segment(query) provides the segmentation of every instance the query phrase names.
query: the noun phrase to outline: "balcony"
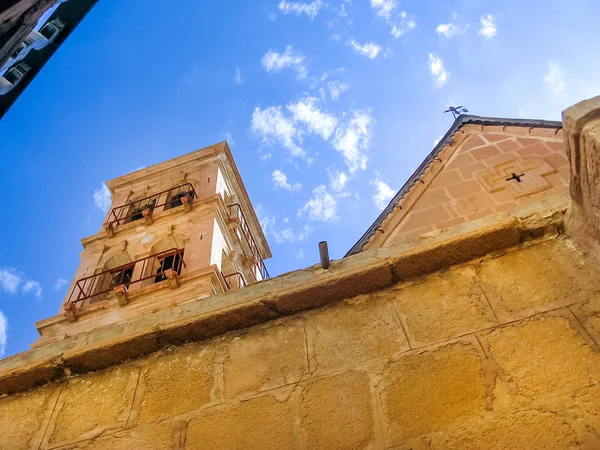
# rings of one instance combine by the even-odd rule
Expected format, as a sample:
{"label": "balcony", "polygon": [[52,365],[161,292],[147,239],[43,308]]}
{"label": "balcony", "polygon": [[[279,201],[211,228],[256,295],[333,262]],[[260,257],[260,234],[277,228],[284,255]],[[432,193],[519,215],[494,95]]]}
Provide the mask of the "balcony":
{"label": "balcony", "polygon": [[86,300],[91,304],[105,299],[110,292],[115,292],[121,305],[127,304],[130,290],[140,287],[168,280],[171,288],[179,287],[179,276],[182,269],[185,265],[183,249],[173,249],[155,254],[78,280],[73,289],[64,307],[70,320],[75,320],[77,310],[81,308]]}
{"label": "balcony", "polygon": [[105,227],[110,238],[118,226],[143,219],[148,224],[152,224],[154,212],[163,207],[163,211],[176,208],[183,206],[186,210],[190,210],[192,202],[198,196],[191,183],[187,183],[182,185],[118,206],[112,209]]}
{"label": "balcony", "polygon": [[228,291],[236,290],[248,286],[243,276],[240,272],[235,272],[230,274],[226,275],[222,273],[223,280],[224,280],[227,292]]}
{"label": "balcony", "polygon": [[255,241],[251,230],[245,217],[240,205],[235,203],[227,206],[228,217],[233,226],[240,231],[235,233],[244,251],[247,255],[251,262],[250,265],[257,281],[267,279],[270,277],[258,246]]}

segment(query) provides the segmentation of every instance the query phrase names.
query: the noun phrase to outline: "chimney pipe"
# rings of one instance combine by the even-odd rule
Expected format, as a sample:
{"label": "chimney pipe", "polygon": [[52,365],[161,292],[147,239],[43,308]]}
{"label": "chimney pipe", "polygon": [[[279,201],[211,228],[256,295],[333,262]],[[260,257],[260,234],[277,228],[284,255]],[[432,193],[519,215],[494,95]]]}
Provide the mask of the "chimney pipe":
{"label": "chimney pipe", "polygon": [[328,246],[326,241],[322,241],[320,242],[319,243],[319,249],[321,264],[323,268],[324,269],[328,269],[330,264],[328,249]]}

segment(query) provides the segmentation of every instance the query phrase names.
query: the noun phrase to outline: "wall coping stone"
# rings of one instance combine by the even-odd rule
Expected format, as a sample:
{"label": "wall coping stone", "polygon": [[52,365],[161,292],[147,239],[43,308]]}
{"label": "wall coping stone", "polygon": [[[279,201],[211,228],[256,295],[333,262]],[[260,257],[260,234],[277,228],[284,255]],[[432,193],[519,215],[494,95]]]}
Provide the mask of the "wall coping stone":
{"label": "wall coping stone", "polygon": [[428,238],[363,252],[340,260],[332,261],[329,270],[322,269],[319,264],[256,283],[240,290],[192,301],[159,312],[70,337],[8,357],[0,362],[0,394],[21,391],[73,373],[79,373],[106,368],[169,346],[212,338],[229,332],[338,302],[348,298],[382,289],[390,285],[533,240],[562,233],[563,223],[570,201],[568,195],[559,195],[509,213],[502,213],[455,226]]}

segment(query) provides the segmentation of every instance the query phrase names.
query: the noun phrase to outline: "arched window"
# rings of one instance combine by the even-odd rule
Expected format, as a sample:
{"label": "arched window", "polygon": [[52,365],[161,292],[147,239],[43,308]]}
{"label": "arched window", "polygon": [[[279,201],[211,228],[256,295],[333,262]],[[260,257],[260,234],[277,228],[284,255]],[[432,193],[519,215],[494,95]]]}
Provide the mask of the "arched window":
{"label": "arched window", "polygon": [[184,191],[186,192],[180,192],[172,196],[169,200],[165,206],[165,210],[175,208],[182,205],[183,204],[182,199],[184,197],[191,196],[190,192]]}
{"label": "arched window", "polygon": [[139,202],[132,203],[124,223],[127,223],[142,219],[143,217],[143,210],[148,209],[153,210],[156,203],[156,199],[153,199],[151,202],[140,205]]}
{"label": "arched window", "polygon": [[153,282],[157,283],[166,280],[167,278],[164,271],[171,269],[179,274],[181,273],[183,258],[183,249],[180,253],[176,253],[169,255],[163,257],[158,260],[158,267],[156,271],[156,276]]}

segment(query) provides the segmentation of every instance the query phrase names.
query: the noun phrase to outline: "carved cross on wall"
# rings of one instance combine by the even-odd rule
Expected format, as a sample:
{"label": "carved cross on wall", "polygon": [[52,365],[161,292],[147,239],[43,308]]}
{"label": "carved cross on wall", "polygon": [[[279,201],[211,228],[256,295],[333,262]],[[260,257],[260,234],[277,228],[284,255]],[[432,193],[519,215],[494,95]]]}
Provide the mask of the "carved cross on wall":
{"label": "carved cross on wall", "polygon": [[541,157],[531,157],[527,159],[519,157],[510,158],[510,155],[499,155],[496,159],[496,165],[493,158],[489,162],[492,166],[476,174],[476,176],[489,193],[493,193],[506,189],[514,198],[518,198],[534,194],[552,187],[544,177],[545,176],[556,171],[550,166]]}
{"label": "carved cross on wall", "polygon": [[521,181],[521,176],[522,178],[525,174],[523,173],[519,175],[513,172],[511,175],[511,177],[505,179],[505,181],[507,181],[516,180],[519,184]]}

